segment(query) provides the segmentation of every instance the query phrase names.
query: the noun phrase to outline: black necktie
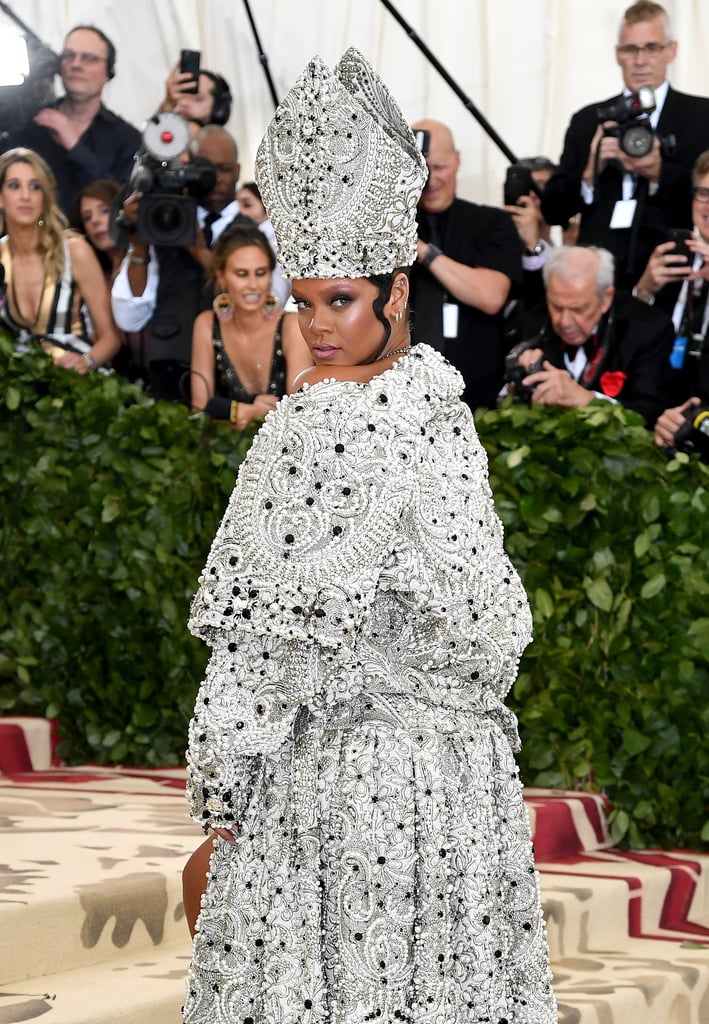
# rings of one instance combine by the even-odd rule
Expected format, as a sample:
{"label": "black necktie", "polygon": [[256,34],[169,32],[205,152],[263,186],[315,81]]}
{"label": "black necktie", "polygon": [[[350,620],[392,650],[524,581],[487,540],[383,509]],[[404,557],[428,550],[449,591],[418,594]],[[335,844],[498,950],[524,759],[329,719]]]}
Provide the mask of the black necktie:
{"label": "black necktie", "polygon": [[702,331],[706,304],[709,291],[709,280],[696,278],[694,282],[690,283],[687,298],[687,328],[690,335],[700,335]]}
{"label": "black necktie", "polygon": [[206,215],[203,227],[203,233],[207,247],[211,249],[212,241],[212,226],[216,220],[220,218],[220,213],[215,212],[211,212]]}

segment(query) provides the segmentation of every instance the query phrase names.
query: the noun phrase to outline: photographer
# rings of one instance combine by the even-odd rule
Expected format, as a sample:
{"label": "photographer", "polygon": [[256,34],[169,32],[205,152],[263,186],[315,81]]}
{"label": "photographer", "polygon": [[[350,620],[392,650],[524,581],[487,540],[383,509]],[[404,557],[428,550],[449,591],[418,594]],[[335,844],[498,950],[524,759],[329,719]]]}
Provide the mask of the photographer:
{"label": "photographer", "polygon": [[580,211],[579,243],[603,246],[613,253],[616,263],[616,284],[629,289],[637,282],[651,252],[667,229],[691,226],[689,195],[691,168],[700,152],[709,146],[709,100],[675,91],[666,80],[667,70],[677,54],[677,42],[672,39],[668,14],[661,5],[643,0],[626,9],[620,28],[615,57],[623,75],[624,95],[630,98],[650,88],[654,91],[654,110],[646,117],[632,118],[636,126],[642,123],[652,131],[651,147],[645,156],[630,156],[622,147],[617,122],[607,118],[608,108],[626,109],[637,101],[623,102],[621,96],[588,106],[573,115],[566,134],[558,172],[554,174],[543,192],[542,213],[549,224],[563,224]]}
{"label": "photographer", "polygon": [[709,328],[709,150],[702,153],[695,164],[692,174],[692,208],[693,232],[687,231],[684,240],[678,233],[674,240],[663,241],[654,250],[643,273],[637,283],[634,293],[640,300],[656,305],[671,316],[675,331],[675,341],[671,357],[671,381],[670,404],[679,405],[695,392],[698,362],[702,357]]}
{"label": "photographer", "polygon": [[[543,271],[547,297],[546,306],[525,315],[520,322],[519,337],[524,340],[512,349],[507,361],[508,391],[521,382],[522,394],[515,388],[516,397],[529,399],[531,403],[572,407],[587,405],[595,399],[617,402],[641,414],[651,428],[667,402],[667,364],[673,340],[672,323],[666,315],[629,295],[617,292],[613,284],[614,269],[612,255],[604,249],[562,246],[550,250]],[[519,366],[526,370],[520,381]]]}
{"label": "photographer", "polygon": [[[214,184],[196,207],[196,229],[194,242],[190,244],[152,245],[133,236],[125,260],[112,288],[112,304],[116,324],[125,331],[146,330],[145,348],[148,367],[148,388],[155,397],[172,400],[188,400],[181,382],[190,365],[193,323],[197,315],[210,306],[211,296],[207,282],[207,273],[211,265],[212,248],[223,231],[232,224],[242,222],[250,226],[253,222],[239,213],[234,191],[240,168],[235,140],[225,129],[211,125],[198,130],[182,159],[194,161],[198,158],[208,161],[214,172]],[[133,192],[125,201],[123,209],[129,221],[136,224],[140,204],[145,198]],[[281,278],[276,278],[280,289],[276,294],[279,305],[286,299],[282,289],[289,287]]]}

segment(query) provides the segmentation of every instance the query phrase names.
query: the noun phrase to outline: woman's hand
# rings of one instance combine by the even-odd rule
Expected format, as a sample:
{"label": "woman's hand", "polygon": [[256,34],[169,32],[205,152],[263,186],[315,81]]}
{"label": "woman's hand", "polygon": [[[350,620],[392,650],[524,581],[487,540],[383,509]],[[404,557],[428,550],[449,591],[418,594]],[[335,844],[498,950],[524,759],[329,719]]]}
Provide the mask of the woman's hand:
{"label": "woman's hand", "polygon": [[238,431],[244,430],[248,425],[258,419],[265,417],[268,412],[274,410],[277,405],[277,400],[274,396],[262,394],[255,396],[253,403],[238,402],[238,407],[236,420],[233,424],[233,428]]}
{"label": "woman's hand", "polygon": [[88,361],[80,354],[72,351],[68,351],[53,360],[57,366],[67,369],[72,369],[82,375],[88,374],[92,369]]}

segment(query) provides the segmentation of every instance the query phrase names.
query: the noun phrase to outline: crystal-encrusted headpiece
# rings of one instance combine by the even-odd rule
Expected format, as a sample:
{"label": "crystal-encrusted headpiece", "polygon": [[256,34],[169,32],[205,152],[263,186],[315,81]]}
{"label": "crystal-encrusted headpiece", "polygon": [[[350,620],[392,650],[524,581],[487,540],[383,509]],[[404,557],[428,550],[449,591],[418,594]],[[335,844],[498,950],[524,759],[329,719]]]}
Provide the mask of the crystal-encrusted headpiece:
{"label": "crystal-encrusted headpiece", "polygon": [[313,57],[292,89],[281,102],[259,146],[256,159],[256,180],[276,235],[279,262],[288,278],[368,277],[412,265],[416,256],[416,206],[428,174],[425,161],[397,103],[378,74],[360,52],[350,47],[332,72],[318,56]]}

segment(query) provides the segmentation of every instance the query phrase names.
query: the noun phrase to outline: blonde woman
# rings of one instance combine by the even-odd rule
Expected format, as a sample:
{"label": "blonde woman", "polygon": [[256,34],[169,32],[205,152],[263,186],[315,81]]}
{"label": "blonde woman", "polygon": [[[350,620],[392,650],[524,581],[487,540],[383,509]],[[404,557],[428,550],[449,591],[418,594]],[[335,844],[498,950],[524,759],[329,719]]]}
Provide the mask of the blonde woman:
{"label": "blonde woman", "polygon": [[31,149],[15,148],[0,156],[0,208],[3,224],[3,236],[0,240],[0,261],[4,270],[5,298],[0,314],[0,323],[15,337],[18,349],[27,350],[40,343],[58,366],[84,374],[109,363],[119,347],[119,340],[111,313],[108,287],[96,256],[87,241],[68,229],[68,224],[58,205],[54,178],[45,161]]}

